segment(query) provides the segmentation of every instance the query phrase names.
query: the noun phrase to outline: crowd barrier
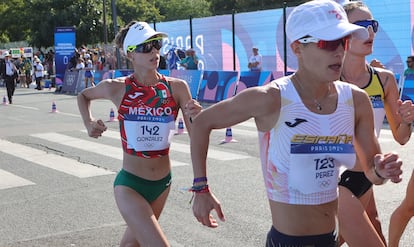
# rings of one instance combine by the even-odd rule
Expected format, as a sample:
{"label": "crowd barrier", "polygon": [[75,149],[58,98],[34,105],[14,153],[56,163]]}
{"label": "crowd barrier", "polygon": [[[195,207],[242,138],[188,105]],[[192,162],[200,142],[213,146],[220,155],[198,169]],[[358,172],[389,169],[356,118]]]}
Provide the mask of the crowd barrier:
{"label": "crowd barrier", "polygon": [[[215,103],[231,97],[247,88],[264,85],[277,78],[283,76],[283,72],[275,71],[266,71],[258,72],[242,71],[243,72],[234,71],[179,70],[158,70],[161,74],[182,79],[188,83],[192,97],[200,102],[209,103]],[[78,71],[66,71],[63,82],[58,92],[72,94],[76,94],[84,89],[84,70]],[[133,70],[110,70],[108,71],[95,71],[94,76],[95,85],[104,79],[111,79],[131,74]]]}
{"label": "crowd barrier", "polygon": [[414,74],[407,74],[406,76],[402,76],[401,78],[400,85],[400,91],[401,99],[404,100],[410,100],[414,102]]}

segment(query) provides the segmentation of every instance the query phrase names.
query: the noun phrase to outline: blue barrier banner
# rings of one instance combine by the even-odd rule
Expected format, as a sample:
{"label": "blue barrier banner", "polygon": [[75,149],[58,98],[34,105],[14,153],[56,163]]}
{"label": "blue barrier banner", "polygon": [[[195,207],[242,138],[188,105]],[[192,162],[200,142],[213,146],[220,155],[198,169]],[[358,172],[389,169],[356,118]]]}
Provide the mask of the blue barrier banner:
{"label": "blue barrier banner", "polygon": [[264,85],[265,84],[269,82],[271,78],[271,71],[264,71],[260,72],[256,71],[241,71],[239,80],[237,84],[237,89],[236,94],[247,88]]}
{"label": "blue barrier banner", "polygon": [[67,70],[64,74],[64,78],[61,90],[60,92],[65,93],[75,93],[77,89],[79,73],[79,71],[73,71]]}
{"label": "blue barrier banner", "polygon": [[200,87],[198,97],[199,102],[216,103],[227,98],[234,96],[238,79],[238,72],[234,71],[204,71],[203,76]]}
{"label": "blue barrier banner", "polygon": [[158,72],[163,75],[166,76],[170,76],[170,70],[163,69],[159,69]]}
{"label": "blue barrier banner", "polygon": [[171,70],[170,75],[172,77],[173,77],[185,80],[188,84],[193,99],[198,99],[198,93],[201,81],[203,74],[203,72],[199,70]]}
{"label": "blue barrier banner", "polygon": [[131,69],[118,69],[120,70],[115,70],[114,73],[113,78],[116,78],[121,77],[128,76],[132,74],[133,74],[134,71]]}
{"label": "blue barrier banner", "polygon": [[56,27],[54,36],[55,54],[55,61],[56,79],[56,83],[59,84],[63,81],[67,65],[70,59],[73,55],[75,51],[76,43],[76,35],[74,27]]}
{"label": "blue barrier banner", "polygon": [[414,102],[414,74],[407,74],[404,79],[404,82],[401,94],[401,99],[404,100],[410,100]]}

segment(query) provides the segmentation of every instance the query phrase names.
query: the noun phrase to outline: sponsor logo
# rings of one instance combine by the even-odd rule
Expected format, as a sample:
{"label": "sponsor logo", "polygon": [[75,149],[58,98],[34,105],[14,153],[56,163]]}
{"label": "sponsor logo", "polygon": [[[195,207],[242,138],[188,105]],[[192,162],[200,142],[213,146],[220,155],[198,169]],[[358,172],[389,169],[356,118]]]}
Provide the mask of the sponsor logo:
{"label": "sponsor logo", "polygon": [[293,120],[296,122],[292,123],[287,121],[285,123],[287,126],[292,128],[297,126],[298,125],[302,123],[307,122],[307,120],[306,119],[296,118]]}

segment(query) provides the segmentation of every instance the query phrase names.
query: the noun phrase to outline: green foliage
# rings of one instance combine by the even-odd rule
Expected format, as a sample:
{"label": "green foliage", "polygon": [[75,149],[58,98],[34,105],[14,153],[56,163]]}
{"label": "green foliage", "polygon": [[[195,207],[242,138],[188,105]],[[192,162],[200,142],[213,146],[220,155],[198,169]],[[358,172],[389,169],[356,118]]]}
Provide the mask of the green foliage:
{"label": "green foliage", "polygon": [[165,16],[165,21],[177,20],[182,19],[189,19],[190,16],[194,18],[204,17],[213,15],[211,11],[210,12],[211,6],[210,1],[204,0],[158,0],[157,6],[160,10],[161,15]]}
{"label": "green foliage", "polygon": [[[253,11],[263,9],[269,9],[282,8],[285,1],[275,0],[260,0],[256,1],[246,0],[7,0],[0,3],[0,44],[0,48],[5,47],[4,43],[16,41],[26,41],[33,47],[49,47],[54,45],[54,33],[55,27],[72,26],[76,27],[76,38],[78,47],[83,44],[93,44],[102,43],[105,39],[104,31],[105,23],[108,31],[107,37],[110,42],[115,36],[112,14],[112,3],[116,4],[117,28],[118,29],[133,20],[152,22],[169,21],[183,19],[196,18],[222,14],[229,14],[234,10],[238,12]],[[307,0],[298,0],[296,1],[286,1],[288,6],[294,6]],[[103,17],[104,2],[106,13],[106,21]]]}
{"label": "green foliage", "polygon": [[162,21],[163,17],[159,14],[159,10],[156,8],[154,3],[150,3],[150,1],[140,0],[117,0],[117,14],[122,23],[118,23],[119,26],[122,26],[134,20],[140,21],[153,22],[154,20],[158,21]]}

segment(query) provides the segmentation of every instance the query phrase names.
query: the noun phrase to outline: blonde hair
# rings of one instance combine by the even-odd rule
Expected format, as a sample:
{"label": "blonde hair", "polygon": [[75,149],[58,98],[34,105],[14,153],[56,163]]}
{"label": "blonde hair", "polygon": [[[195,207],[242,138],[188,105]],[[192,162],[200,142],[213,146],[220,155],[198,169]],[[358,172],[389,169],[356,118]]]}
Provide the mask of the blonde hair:
{"label": "blonde hair", "polygon": [[365,9],[369,10],[367,5],[366,5],[361,1],[353,1],[344,5],[343,8],[345,11],[347,15],[348,15],[356,9]]}

